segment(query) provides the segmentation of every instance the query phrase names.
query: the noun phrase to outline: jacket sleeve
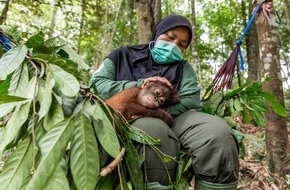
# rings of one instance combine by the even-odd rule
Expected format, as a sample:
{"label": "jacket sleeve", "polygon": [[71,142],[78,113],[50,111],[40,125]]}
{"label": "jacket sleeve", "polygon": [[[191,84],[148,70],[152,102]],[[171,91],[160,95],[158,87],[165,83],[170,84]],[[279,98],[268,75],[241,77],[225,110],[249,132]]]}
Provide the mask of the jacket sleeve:
{"label": "jacket sleeve", "polygon": [[[101,65],[98,70],[94,72],[92,76],[89,84],[91,91],[99,95],[106,100],[118,92],[122,91],[124,89],[135,86],[139,86],[143,83],[143,79],[139,79],[138,81],[116,81],[115,78],[116,70],[115,65],[111,59],[107,58],[105,59],[104,59]],[[94,90],[95,88],[97,91],[96,93]]]}
{"label": "jacket sleeve", "polygon": [[192,67],[188,62],[184,66],[181,84],[179,92],[180,98],[180,103],[179,103],[168,108],[167,110],[173,117],[177,117],[178,116],[182,113],[190,109],[196,109],[200,108],[201,101],[200,98],[200,92],[199,83],[195,72]]}

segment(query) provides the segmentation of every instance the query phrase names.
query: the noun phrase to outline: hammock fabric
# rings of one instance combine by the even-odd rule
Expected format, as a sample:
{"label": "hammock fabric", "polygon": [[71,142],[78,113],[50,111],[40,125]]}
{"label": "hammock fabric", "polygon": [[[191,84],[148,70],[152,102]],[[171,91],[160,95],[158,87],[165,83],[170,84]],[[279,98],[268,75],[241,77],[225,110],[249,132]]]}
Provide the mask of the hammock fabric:
{"label": "hammock fabric", "polygon": [[238,56],[239,54],[240,58],[240,67],[243,71],[244,69],[244,63],[242,54],[241,49],[240,47],[244,38],[249,30],[251,26],[254,21],[256,15],[261,8],[263,3],[267,3],[266,2],[265,0],[262,4],[258,4],[253,13],[247,25],[244,30],[242,35],[239,40],[238,40],[234,49],[230,56],[225,62],[220,69],[216,75],[210,86],[207,89],[202,99],[203,100],[207,100],[212,94],[216,92],[223,91],[224,89],[228,89],[232,87],[232,83],[235,70],[238,66],[237,62]]}
{"label": "hammock fabric", "polygon": [[12,44],[10,38],[2,31],[0,31],[0,42],[5,50],[5,51],[9,51],[12,47]]}

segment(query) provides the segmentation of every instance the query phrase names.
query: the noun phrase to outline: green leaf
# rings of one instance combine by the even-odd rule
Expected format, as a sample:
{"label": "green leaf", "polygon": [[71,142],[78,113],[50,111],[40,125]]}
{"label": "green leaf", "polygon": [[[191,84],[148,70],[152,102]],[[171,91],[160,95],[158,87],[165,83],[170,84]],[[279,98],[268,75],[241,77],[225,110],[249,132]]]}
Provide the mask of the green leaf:
{"label": "green leaf", "polygon": [[78,68],[80,69],[84,69],[88,70],[90,68],[84,61],[80,55],[78,55],[68,44],[66,45],[61,47],[61,49],[65,51],[69,56],[70,59],[74,61],[78,64]]}
{"label": "green leaf", "polygon": [[0,118],[4,117],[5,116],[12,111],[15,107],[16,106],[19,104],[21,104],[21,102],[13,102],[9,103],[5,103],[0,105]]}
{"label": "green leaf", "polygon": [[2,82],[0,78],[0,92],[1,95],[5,95],[8,94],[8,90],[10,85],[11,77],[12,79],[12,74],[11,74],[9,75],[8,75],[4,81],[3,80]]}
{"label": "green leaf", "polygon": [[60,90],[65,96],[72,97],[76,96],[80,89],[80,85],[78,81],[74,76],[55,65],[52,64],[50,65],[53,71],[53,76],[55,80],[56,84],[56,87],[59,88],[59,92]]}
{"label": "green leaf", "polygon": [[[48,64],[52,64],[60,67],[65,71],[73,75],[79,80],[83,81],[84,79],[87,80],[86,78],[90,79],[90,78],[87,71],[82,71],[78,69],[78,65],[74,62],[71,60],[63,58],[60,58],[45,54],[37,54],[31,59],[33,60],[40,63],[45,62]],[[85,74],[82,73],[85,72]]]}
{"label": "green leaf", "polygon": [[141,130],[138,128],[131,125],[132,126],[128,127],[129,133],[128,132],[128,137],[130,137],[130,139],[134,140],[140,143],[150,145],[161,145],[160,140],[160,139],[152,137],[142,130]]}
{"label": "green leaf", "polygon": [[236,127],[236,122],[232,117],[226,116],[228,117],[223,117],[224,120],[232,127]]}
{"label": "green leaf", "polygon": [[126,165],[127,165],[132,182],[135,188],[133,189],[137,189],[143,186],[143,174],[140,168],[139,161],[139,156],[135,147],[132,142],[133,141],[127,141],[125,144],[126,153],[125,156]]}
{"label": "green leaf", "polygon": [[23,101],[27,99],[24,98],[15,96],[5,95],[0,95],[0,104],[9,103]]}
{"label": "green leaf", "polygon": [[32,153],[33,147],[29,136],[27,136],[27,138],[21,142],[14,152],[13,153],[5,163],[3,170],[0,174],[0,189],[11,190],[21,189],[21,188],[30,177],[30,171],[32,167],[33,162],[31,161],[35,158],[33,158],[33,151]]}
{"label": "green leaf", "polygon": [[284,107],[280,104],[275,96],[267,92],[261,92],[261,94],[269,103],[273,109],[276,114],[283,117],[286,117],[288,114]]}
{"label": "green leaf", "polygon": [[57,100],[54,98],[52,98],[52,102],[50,107],[49,110],[48,114],[44,116],[44,120],[43,124],[45,129],[48,130],[49,130],[55,126],[55,125],[63,120],[64,120],[64,114],[61,105],[59,105]]}
{"label": "green leaf", "polygon": [[53,52],[52,49],[51,49],[44,45],[45,44],[44,41],[44,36],[43,32],[39,32],[39,33],[32,36],[27,40],[26,45],[28,48],[32,48],[33,49],[33,53],[35,52],[40,53],[51,54]]}
{"label": "green leaf", "polygon": [[38,78],[37,76],[33,76],[30,80],[26,87],[26,91],[23,93],[22,97],[25,97],[29,99],[34,99],[37,94],[38,89],[37,82],[37,78]]}
{"label": "green leaf", "polygon": [[8,90],[10,95],[19,96],[23,97],[27,90],[27,85],[29,82],[29,77],[27,64],[22,64],[22,66],[18,67],[18,69],[13,73],[12,78],[10,84],[9,90]]}
{"label": "green leaf", "polygon": [[2,79],[14,71],[21,65],[25,58],[28,51],[27,47],[24,45],[18,45],[20,46],[16,46],[2,56],[0,60],[0,79]]}
{"label": "green leaf", "polygon": [[232,129],[233,132],[236,137],[237,137],[238,143],[241,143],[242,141],[245,137],[243,133],[242,133],[238,130]]}
{"label": "green leaf", "polygon": [[205,105],[204,106],[204,107],[208,107],[213,108],[210,110],[215,111],[216,111],[217,106],[219,105],[223,98],[223,97],[222,93],[218,92],[213,94],[212,94],[209,100],[207,100]]}
{"label": "green leaf", "polygon": [[114,189],[114,184],[112,183],[114,180],[115,176],[112,175],[115,173],[111,173],[107,175],[107,176],[103,178],[99,178],[99,179],[96,186],[96,190],[109,190]]}
{"label": "green leaf", "polygon": [[241,112],[243,110],[243,106],[242,108],[241,103],[239,99],[237,97],[234,101],[234,108],[237,112]]}
{"label": "green leaf", "polygon": [[2,154],[2,153],[5,148],[17,135],[21,127],[26,121],[28,117],[31,103],[31,101],[27,101],[29,102],[25,102],[22,104],[17,105],[13,114],[7,123],[6,127],[2,130],[4,130],[4,135],[2,139],[0,139],[0,158]]}
{"label": "green leaf", "polygon": [[49,111],[52,101],[52,89],[55,83],[54,79],[52,78],[51,73],[47,71],[46,74],[46,78],[45,85],[39,85],[38,96],[39,101],[40,105],[39,114],[38,112],[39,118],[40,121]]}
{"label": "green leaf", "polygon": [[[96,134],[100,143],[106,152],[115,158],[120,152],[120,147],[119,140],[117,136],[116,131],[112,124],[103,110],[101,113],[101,117],[102,119],[95,120],[93,116],[91,116],[92,118],[95,131]],[[94,106],[98,106],[100,105],[96,105]]]}
{"label": "green leaf", "polygon": [[27,189],[34,190],[39,190],[44,188],[52,177],[62,158],[66,150],[66,148],[71,138],[73,129],[73,123],[71,119],[66,119],[55,126],[49,131],[44,136],[39,143],[40,148],[42,156],[41,161],[28,185]]}
{"label": "green leaf", "polygon": [[239,88],[232,90],[233,89],[229,89],[226,93],[224,97],[226,100],[229,99],[230,99],[234,97],[238,94],[251,83],[247,82],[245,83],[241,86]]}
{"label": "green leaf", "polygon": [[68,180],[63,170],[60,165],[56,168],[56,169],[51,178],[47,183],[47,185],[42,189],[45,190],[70,190],[70,189],[69,185]]}
{"label": "green leaf", "polygon": [[265,127],[265,121],[264,114],[261,114],[261,112],[254,110],[253,109],[252,113],[254,116],[254,120],[257,122],[258,126],[263,127]]}
{"label": "green leaf", "polygon": [[74,121],[74,131],[71,144],[70,161],[71,170],[75,185],[76,185],[77,189],[92,190],[94,189],[99,175],[100,168],[100,164],[98,146],[97,142],[91,122],[85,115],[81,114],[82,115],[77,115]]}
{"label": "green leaf", "polygon": [[84,110],[84,114],[88,117],[90,117],[95,120],[99,120],[102,119],[103,111],[101,107],[95,102],[95,104],[92,104],[88,102],[88,104],[87,102]]}
{"label": "green leaf", "polygon": [[251,122],[251,118],[250,111],[247,109],[246,109],[245,105],[244,108],[242,112],[243,118],[243,119],[246,123],[250,123]]}

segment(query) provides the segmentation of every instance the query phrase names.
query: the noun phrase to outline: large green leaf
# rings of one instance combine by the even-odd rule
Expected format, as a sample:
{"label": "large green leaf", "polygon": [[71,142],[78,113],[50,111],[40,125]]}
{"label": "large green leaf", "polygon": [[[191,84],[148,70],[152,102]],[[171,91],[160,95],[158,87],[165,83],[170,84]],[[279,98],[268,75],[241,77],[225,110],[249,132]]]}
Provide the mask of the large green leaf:
{"label": "large green leaf", "polygon": [[81,56],[76,53],[69,45],[64,45],[66,46],[62,46],[61,49],[65,51],[69,56],[70,59],[74,61],[78,64],[78,68],[80,69],[84,69],[88,70],[90,68],[84,61]]}
{"label": "large green leaf", "polygon": [[28,82],[29,84],[29,77],[27,64],[22,64],[22,66],[18,67],[18,69],[13,73],[12,78],[10,84],[9,90],[8,90],[10,95],[18,96],[22,96],[25,94],[27,87]]}
{"label": "large green leaf", "polygon": [[49,111],[47,115],[45,115],[43,124],[45,129],[48,130],[49,130],[55,126],[55,125],[63,120],[64,120],[64,114],[61,105],[59,105],[57,100],[54,98],[53,97],[52,102]]}
{"label": "large green leaf", "polygon": [[27,100],[24,98],[15,96],[5,95],[0,95],[0,104],[1,104],[16,102]]}
{"label": "large green leaf", "polygon": [[15,107],[16,106],[19,104],[21,104],[21,102],[13,102],[9,103],[5,103],[0,105],[0,118],[4,117],[5,116],[12,111]]}
{"label": "large green leaf", "polygon": [[87,71],[81,70],[79,69],[77,64],[71,60],[70,59],[55,57],[51,55],[43,54],[37,54],[31,59],[37,62],[43,63],[44,62],[48,64],[51,64],[56,65],[60,67],[65,71],[75,76],[78,80],[85,81],[89,80],[90,78],[90,76]]}
{"label": "large green leaf", "polygon": [[16,70],[24,60],[28,51],[27,47],[24,45],[18,45],[20,46],[16,46],[2,56],[0,60],[0,79],[2,79],[6,77],[9,74]]}
{"label": "large green leaf", "polygon": [[3,170],[0,174],[0,189],[10,190],[14,190],[21,189],[21,188],[30,177],[30,173],[32,166],[33,162],[31,161],[35,158],[33,158],[33,147],[29,136],[23,141],[22,141],[13,153],[5,163]]}
{"label": "large green leaf", "polygon": [[37,76],[33,76],[30,80],[28,84],[27,83],[25,91],[22,96],[23,97],[25,97],[29,99],[34,99],[37,94],[38,90],[37,80],[38,78]]}
{"label": "large green leaf", "polygon": [[46,76],[46,80],[44,85],[39,85],[38,96],[40,105],[39,114],[38,112],[39,120],[40,120],[48,113],[52,102],[52,89],[55,83],[54,79],[52,77],[50,72],[47,72]]}
{"label": "large green leaf", "polygon": [[202,111],[209,114],[215,114],[220,103],[223,99],[223,94],[219,92],[212,94],[208,100],[207,100],[203,106]]}
{"label": "large green leaf", "polygon": [[33,49],[33,53],[35,52],[40,53],[44,53],[49,54],[53,52],[52,48],[50,48],[44,45],[45,44],[44,41],[44,36],[43,32],[39,32],[39,33],[32,36],[27,40],[26,45],[28,48],[32,48]]}
{"label": "large green leaf", "polygon": [[0,158],[2,154],[2,153],[5,148],[17,135],[21,127],[26,121],[28,117],[30,109],[31,101],[27,101],[22,104],[17,105],[13,113],[13,114],[7,123],[6,127],[4,129],[3,127],[4,133],[4,135],[2,139],[0,139]]}
{"label": "large green leaf", "polygon": [[8,90],[10,85],[11,77],[12,79],[12,74],[10,74],[10,76],[9,74],[3,82],[0,78],[0,94],[4,95],[7,94],[8,94]]}
{"label": "large green leaf", "polygon": [[68,180],[63,170],[60,165],[56,168],[56,169],[51,178],[47,183],[47,185],[41,190],[70,190],[70,189],[69,185]]}
{"label": "large green leaf", "polygon": [[73,129],[73,124],[71,119],[66,119],[55,126],[49,131],[45,135],[40,141],[39,144],[42,156],[41,161],[28,185],[27,189],[32,190],[39,190],[44,188],[52,177],[55,170],[58,166],[66,150],[66,148],[71,138]]}
{"label": "large green leaf", "polygon": [[95,134],[94,133],[93,127],[90,120],[83,114],[80,115],[77,115],[74,121],[74,131],[72,140],[71,144],[70,161],[71,170],[75,185],[76,185],[77,189],[90,190],[94,190],[99,174],[100,168],[98,146]]}
{"label": "large green leaf", "polygon": [[144,185],[143,182],[143,174],[140,168],[141,168],[139,164],[139,156],[135,147],[132,142],[133,141],[127,141],[127,142],[125,145],[126,150],[125,159],[130,175],[133,184],[135,188],[136,189],[140,188],[143,189],[142,186]]}
{"label": "large green leaf", "polygon": [[286,117],[288,114],[284,107],[280,104],[275,96],[267,92],[261,92],[261,94],[269,103],[273,109],[276,114],[280,116]]}
{"label": "large green leaf", "polygon": [[[104,149],[108,153],[113,157],[115,158],[120,152],[120,147],[119,140],[117,136],[116,131],[112,124],[103,110],[102,110],[100,114],[102,119],[97,119],[97,120],[92,117],[94,128],[99,141]],[[98,106],[100,105],[96,105],[94,106]]]}
{"label": "large green leaf", "polygon": [[88,104],[87,102],[84,110],[84,114],[88,117],[92,117],[94,120],[98,120],[102,119],[103,111],[103,110],[95,101],[95,104],[92,104],[88,102]]}
{"label": "large green leaf", "polygon": [[124,130],[124,133],[131,139],[140,143],[150,145],[160,145],[160,139],[152,137],[142,130],[138,128],[131,125],[131,126],[128,127],[128,131],[126,130]]}
{"label": "large green leaf", "polygon": [[53,71],[53,76],[55,80],[56,84],[56,87],[60,89],[58,90],[63,93],[65,95],[69,97],[73,97],[76,96],[80,89],[80,85],[78,81],[74,76],[55,65],[51,64],[50,65]]}

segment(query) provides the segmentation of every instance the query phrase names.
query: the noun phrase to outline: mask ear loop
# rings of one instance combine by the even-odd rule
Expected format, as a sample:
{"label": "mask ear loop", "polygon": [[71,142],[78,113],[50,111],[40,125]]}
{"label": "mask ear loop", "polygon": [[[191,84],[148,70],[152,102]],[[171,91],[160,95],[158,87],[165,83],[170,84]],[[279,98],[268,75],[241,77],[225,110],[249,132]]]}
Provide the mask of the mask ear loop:
{"label": "mask ear loop", "polygon": [[[152,41],[150,42],[149,43],[149,50],[152,51],[152,49],[154,46],[156,41]],[[154,44],[151,48],[151,43],[152,45],[154,42]]]}

